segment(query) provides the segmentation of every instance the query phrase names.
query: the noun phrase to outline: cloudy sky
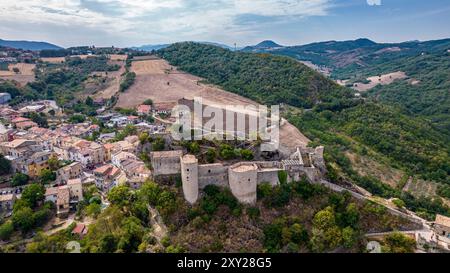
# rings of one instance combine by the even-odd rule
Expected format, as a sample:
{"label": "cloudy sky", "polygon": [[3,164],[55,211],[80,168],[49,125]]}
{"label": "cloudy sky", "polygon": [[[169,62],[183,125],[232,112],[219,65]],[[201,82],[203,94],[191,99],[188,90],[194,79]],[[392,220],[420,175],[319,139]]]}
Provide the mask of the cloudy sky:
{"label": "cloudy sky", "polygon": [[231,45],[236,42],[240,46],[255,44],[262,40],[271,39],[281,44],[292,45],[327,40],[343,40],[365,37],[381,42],[450,38],[450,1],[444,0],[260,0],[0,0],[0,39],[11,39],[47,41],[66,47],[75,45],[120,46],[167,43],[186,40],[219,42]]}

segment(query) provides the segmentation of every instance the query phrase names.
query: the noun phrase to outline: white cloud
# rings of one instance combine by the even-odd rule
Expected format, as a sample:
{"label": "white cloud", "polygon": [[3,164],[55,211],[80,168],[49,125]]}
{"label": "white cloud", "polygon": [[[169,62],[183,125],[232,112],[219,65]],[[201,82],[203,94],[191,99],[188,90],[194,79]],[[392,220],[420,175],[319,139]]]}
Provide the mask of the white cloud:
{"label": "white cloud", "polygon": [[[50,25],[61,27],[85,29],[90,32],[97,30],[101,33],[108,33],[112,35],[127,38],[131,41],[174,40],[202,39],[225,32],[231,35],[245,35],[255,30],[259,25],[247,25],[235,22],[239,16],[256,16],[280,18],[285,17],[302,17],[326,15],[332,1],[328,0],[181,0],[21,0],[20,5],[10,0],[0,0],[0,23],[5,22],[10,23],[25,17],[31,28],[33,24]],[[37,31],[45,31],[44,28]]]}

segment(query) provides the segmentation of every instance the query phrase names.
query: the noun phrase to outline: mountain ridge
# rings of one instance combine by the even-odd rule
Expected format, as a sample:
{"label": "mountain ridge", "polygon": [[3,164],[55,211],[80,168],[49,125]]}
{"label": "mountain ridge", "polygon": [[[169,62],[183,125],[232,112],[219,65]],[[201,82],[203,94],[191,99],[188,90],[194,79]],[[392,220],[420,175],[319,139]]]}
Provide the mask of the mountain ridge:
{"label": "mountain ridge", "polygon": [[17,49],[28,50],[38,51],[43,50],[52,50],[63,49],[63,47],[58,46],[54,44],[42,41],[38,41],[18,40],[6,40],[0,39],[0,46],[9,47]]}

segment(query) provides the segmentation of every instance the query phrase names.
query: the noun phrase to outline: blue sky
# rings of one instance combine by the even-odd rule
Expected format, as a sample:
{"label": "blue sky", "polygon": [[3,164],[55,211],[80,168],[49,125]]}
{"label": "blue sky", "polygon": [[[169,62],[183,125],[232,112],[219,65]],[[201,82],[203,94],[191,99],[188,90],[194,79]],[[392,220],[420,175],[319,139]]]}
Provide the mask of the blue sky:
{"label": "blue sky", "polygon": [[48,41],[65,47],[77,45],[118,46],[132,46],[146,44],[156,44],[190,40],[218,42],[231,45],[236,42],[240,46],[254,44],[266,39],[271,39],[281,44],[292,45],[328,40],[344,40],[365,37],[380,42],[395,42],[411,40],[424,40],[444,38],[450,38],[450,1],[444,0],[250,0],[16,0],[0,0],[0,38]]}

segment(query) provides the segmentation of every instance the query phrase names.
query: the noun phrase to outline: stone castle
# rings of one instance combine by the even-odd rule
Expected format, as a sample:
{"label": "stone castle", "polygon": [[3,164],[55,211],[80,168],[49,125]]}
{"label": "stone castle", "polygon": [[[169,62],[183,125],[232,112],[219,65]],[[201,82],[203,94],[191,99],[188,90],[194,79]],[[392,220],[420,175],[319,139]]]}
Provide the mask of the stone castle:
{"label": "stone castle", "polygon": [[268,183],[274,186],[280,184],[280,179],[281,173],[286,174],[286,182],[298,181],[302,176],[306,176],[309,180],[315,182],[319,181],[325,171],[325,164],[323,158],[323,147],[311,148],[301,147],[287,159],[279,161],[265,161],[241,162],[231,165],[226,165],[221,163],[209,164],[199,164],[198,159],[193,155],[187,154],[183,156],[181,151],[158,152],[151,155],[155,175],[176,175],[181,173],[182,186],[185,198],[189,203],[193,204],[199,199],[201,190],[208,185],[215,185],[221,187],[229,188],[233,194],[240,202],[250,204],[255,203],[257,199],[257,185],[264,183]]}

